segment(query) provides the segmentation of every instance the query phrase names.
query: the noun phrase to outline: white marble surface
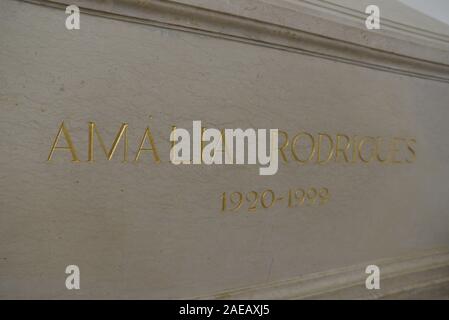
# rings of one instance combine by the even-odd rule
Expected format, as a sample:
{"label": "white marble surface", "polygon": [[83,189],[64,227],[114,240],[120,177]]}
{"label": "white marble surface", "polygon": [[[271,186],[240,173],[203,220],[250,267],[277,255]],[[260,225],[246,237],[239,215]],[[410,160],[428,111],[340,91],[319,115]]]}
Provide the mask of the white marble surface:
{"label": "white marble surface", "polygon": [[[79,32],[64,29],[65,14],[63,10],[15,1],[1,1],[0,9],[0,149],[0,298],[175,298],[205,295],[225,290],[281,280],[307,274],[448,245],[449,206],[447,137],[449,133],[449,84],[294,52],[222,38],[84,14]],[[259,176],[257,168],[244,166],[219,167],[189,166],[176,167],[168,163],[168,137],[171,125],[189,128],[193,120],[202,120],[208,127],[279,128],[293,134],[301,131],[390,136],[411,136],[417,139],[417,160],[411,165],[341,164],[301,166],[293,162],[283,165],[275,177]],[[149,125],[154,135],[163,163],[157,166],[150,158],[137,164],[122,164],[119,159],[74,164],[59,154],[52,164],[45,161],[61,120],[66,121],[82,160],[87,158],[87,122],[95,120],[108,144],[123,121],[129,123],[130,148],[134,152],[145,127]],[[295,210],[280,207],[257,213],[220,214],[220,194],[225,191],[271,188],[282,193],[293,186],[327,186],[332,192],[331,202],[320,207]],[[65,266],[76,263],[81,269],[81,291],[68,291],[65,287]]]}

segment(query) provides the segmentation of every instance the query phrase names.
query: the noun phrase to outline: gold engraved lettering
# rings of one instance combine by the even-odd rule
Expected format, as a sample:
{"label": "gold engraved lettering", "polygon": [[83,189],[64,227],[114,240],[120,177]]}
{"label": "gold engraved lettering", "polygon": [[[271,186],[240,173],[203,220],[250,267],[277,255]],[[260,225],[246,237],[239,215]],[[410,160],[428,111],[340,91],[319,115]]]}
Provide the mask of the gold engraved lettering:
{"label": "gold engraved lettering", "polygon": [[[152,151],[154,160],[156,163],[160,163],[160,160],[154,140],[149,127],[147,127],[142,138],[140,145],[135,157],[135,161],[138,161],[141,152],[144,151]],[[144,143],[147,138],[151,146],[151,148],[143,148]]]}
{"label": "gold engraved lettering", "polygon": [[[306,132],[302,132],[300,133],[299,133],[293,138],[291,148],[291,152],[295,160],[301,163],[306,163],[312,159],[314,155],[316,150],[315,145],[314,137],[310,134]],[[305,136],[309,138],[312,144],[311,150],[307,159],[303,160],[298,156],[295,149],[298,142],[301,136]]]}
{"label": "gold engraved lettering", "polygon": [[94,122],[89,122],[89,133],[88,156],[88,161],[90,162],[94,161],[94,146],[93,141],[94,133],[96,133],[101,146],[108,160],[111,160],[114,153],[122,136],[124,136],[124,155],[123,162],[127,162],[128,144],[127,133],[128,123],[123,123],[120,128],[117,134],[110,150],[108,152],[102,139]]}
{"label": "gold engraved lettering", "polygon": [[[51,161],[53,154],[55,150],[70,150],[72,157],[72,161],[75,162],[79,162],[79,160],[77,156],[75,148],[70,135],[69,132],[65,126],[64,121],[63,121],[60,126],[57,134],[50,151],[47,161]],[[61,134],[62,132],[67,143],[67,147],[57,147],[57,145]]]}

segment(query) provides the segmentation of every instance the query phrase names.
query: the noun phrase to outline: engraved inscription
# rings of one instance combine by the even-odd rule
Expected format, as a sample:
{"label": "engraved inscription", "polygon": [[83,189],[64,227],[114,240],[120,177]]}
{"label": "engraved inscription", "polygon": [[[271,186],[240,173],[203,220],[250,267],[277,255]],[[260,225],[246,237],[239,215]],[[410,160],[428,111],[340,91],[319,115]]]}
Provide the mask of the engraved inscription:
{"label": "engraved inscription", "polygon": [[303,206],[313,206],[326,204],[330,199],[330,192],[328,188],[324,187],[319,188],[313,187],[309,187],[305,188],[291,188],[285,193],[277,194],[271,189],[267,189],[260,192],[252,190],[247,192],[234,191],[232,192],[223,192],[221,195],[221,212],[236,212],[241,210],[245,210],[249,212],[255,212],[258,210],[268,209],[277,206],[285,206],[289,208],[297,208]]}

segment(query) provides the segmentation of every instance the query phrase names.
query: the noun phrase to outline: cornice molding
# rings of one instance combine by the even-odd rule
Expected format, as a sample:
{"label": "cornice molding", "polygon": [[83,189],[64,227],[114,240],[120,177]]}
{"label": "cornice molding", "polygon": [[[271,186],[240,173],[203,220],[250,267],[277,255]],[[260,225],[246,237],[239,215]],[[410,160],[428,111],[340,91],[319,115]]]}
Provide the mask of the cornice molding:
{"label": "cornice molding", "polygon": [[348,26],[303,13],[276,6],[257,0],[246,0],[223,3],[215,0],[176,0],[170,1],[148,0],[23,0],[32,3],[61,9],[70,4],[78,5],[82,13],[108,18],[195,33],[308,55],[413,77],[445,82],[449,82],[449,51],[401,39],[395,38]]}
{"label": "cornice molding", "polygon": [[[237,289],[233,289],[209,295],[194,298],[197,299],[330,299],[340,298],[345,299],[377,299],[396,298],[406,295],[414,294],[420,290],[437,290],[442,286],[449,286],[449,280],[447,273],[449,266],[449,250],[445,248],[439,248],[400,257],[367,262],[363,264],[311,274],[287,280]],[[364,284],[367,277],[365,270],[368,265],[375,265],[379,267],[380,273],[380,290],[367,290]]]}
{"label": "cornice molding", "polygon": [[[399,34],[409,35],[409,36],[436,43],[441,43],[445,49],[449,47],[449,34],[428,30],[423,27],[419,27],[416,25],[408,24],[390,19],[383,16],[381,20],[382,27],[381,29],[385,32],[395,32]],[[363,23],[367,15],[362,11],[358,10],[325,0],[282,0],[278,3],[284,3],[296,6],[301,10],[306,7],[314,8],[319,11],[330,12],[355,22],[363,28]]]}

